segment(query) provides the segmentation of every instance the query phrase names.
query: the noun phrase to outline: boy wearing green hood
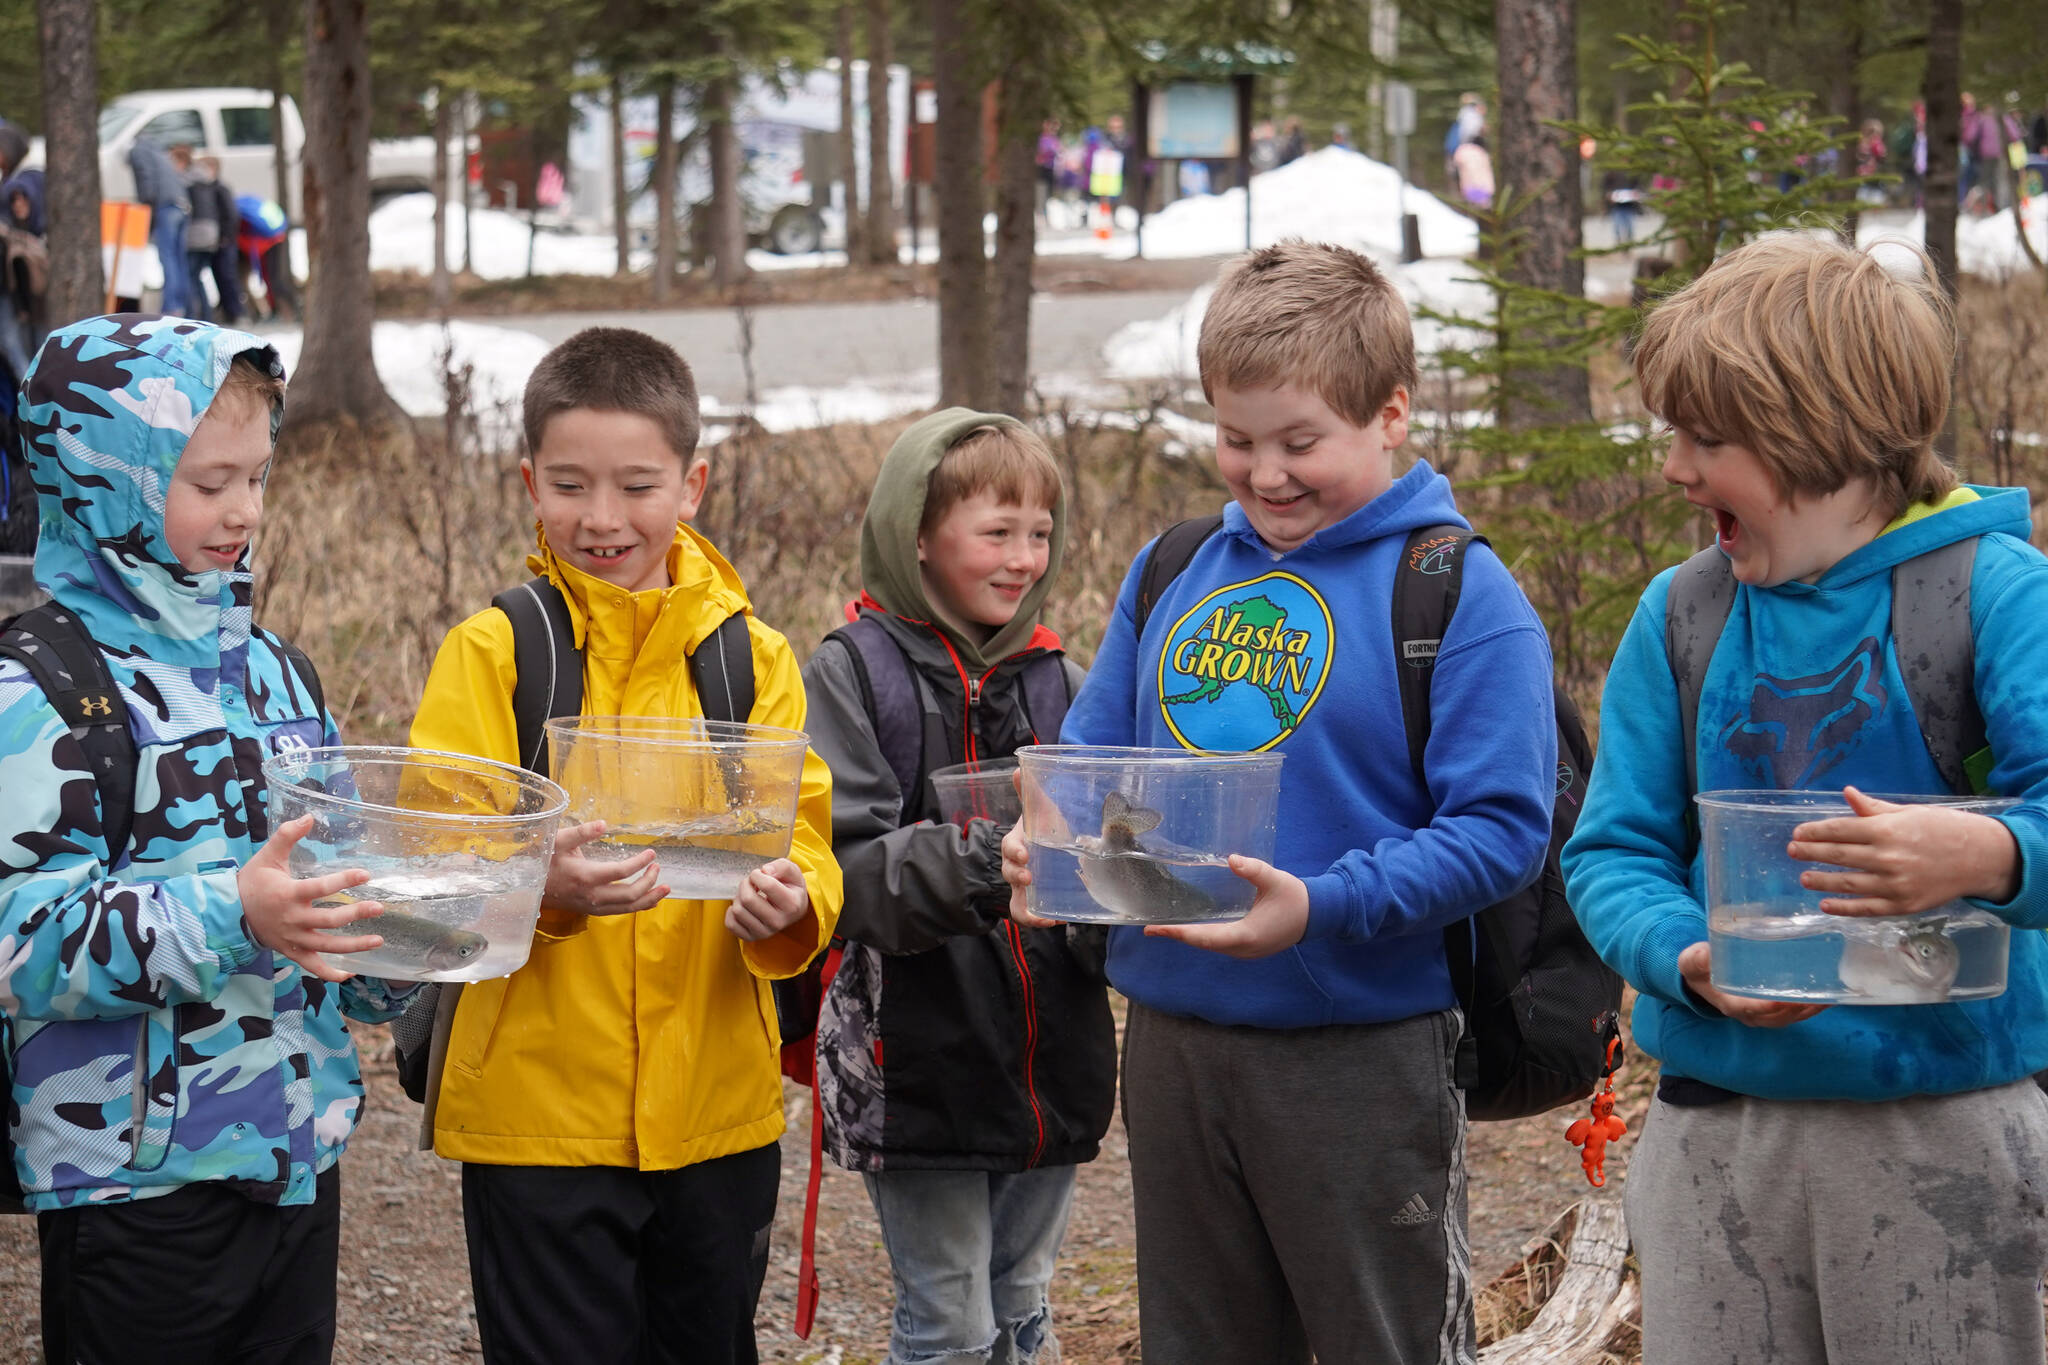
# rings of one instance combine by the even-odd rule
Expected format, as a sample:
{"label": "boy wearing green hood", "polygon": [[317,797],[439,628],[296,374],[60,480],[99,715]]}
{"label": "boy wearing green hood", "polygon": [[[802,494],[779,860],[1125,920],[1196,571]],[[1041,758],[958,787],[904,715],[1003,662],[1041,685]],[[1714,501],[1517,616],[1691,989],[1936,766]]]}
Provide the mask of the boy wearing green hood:
{"label": "boy wearing green hood", "polygon": [[840,1166],[864,1173],[892,1262],[896,1297],[889,1362],[1034,1362],[1053,1340],[1047,1291],[1071,1202],[1076,1165],[1095,1156],[1114,1104],[1115,1050],[1097,931],[1024,928],[1010,920],[999,845],[1006,826],[978,817],[962,825],[943,822],[927,774],[956,763],[1004,758],[1027,743],[1054,742],[1080,673],[1038,618],[1060,563],[1065,511],[1059,470],[1041,440],[1013,418],[952,408],[914,423],[886,456],[863,521],[861,566],[865,591],[805,668],[811,744],[833,770],[833,849],[846,875],[841,956],[819,1016],[816,1093],[826,1149]]}

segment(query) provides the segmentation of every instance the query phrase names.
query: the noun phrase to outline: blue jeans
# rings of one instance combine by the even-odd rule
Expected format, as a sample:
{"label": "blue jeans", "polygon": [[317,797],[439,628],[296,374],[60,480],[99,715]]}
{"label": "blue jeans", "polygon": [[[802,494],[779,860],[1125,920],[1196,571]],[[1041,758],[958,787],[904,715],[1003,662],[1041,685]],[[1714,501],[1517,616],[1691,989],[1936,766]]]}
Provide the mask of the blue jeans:
{"label": "blue jeans", "polygon": [[189,214],[174,205],[160,205],[153,210],[150,230],[152,243],[157,251],[163,275],[161,310],[164,315],[186,316],[192,312],[192,289],[184,237]]}
{"label": "blue jeans", "polygon": [[1071,1206],[1076,1167],[1067,1164],[1009,1175],[974,1171],[899,1171],[865,1176],[892,1266],[895,1300],[888,1365],[1032,1365],[1053,1335],[1047,1291]]}

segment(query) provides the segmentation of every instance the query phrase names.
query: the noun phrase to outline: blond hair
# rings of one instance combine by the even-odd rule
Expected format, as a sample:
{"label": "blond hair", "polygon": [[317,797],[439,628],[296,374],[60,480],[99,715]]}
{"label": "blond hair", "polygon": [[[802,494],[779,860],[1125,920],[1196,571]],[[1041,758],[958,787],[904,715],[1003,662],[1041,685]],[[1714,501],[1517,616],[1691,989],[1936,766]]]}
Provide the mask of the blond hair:
{"label": "blond hair", "polygon": [[1956,474],[1932,449],[1950,403],[1950,370],[1955,345],[1952,310],[1924,253],[1903,243],[1886,242],[1862,252],[1833,239],[1788,233],[1762,237],[1731,252],[1650,314],[1633,356],[1635,373],[1647,408],[1673,426],[1733,443],[1756,454],[1783,497],[1830,494],[1859,478],[1871,481],[1879,510],[1893,518],[1915,503],[1937,501],[1957,487]]}
{"label": "blond hair", "polygon": [[946,450],[928,477],[919,535],[927,534],[954,506],[983,492],[991,492],[998,502],[1052,510],[1058,503],[1062,487],[1060,469],[1043,440],[1026,426],[1006,422],[973,428]]}
{"label": "blond hair", "polygon": [[217,412],[230,419],[245,418],[259,411],[275,416],[283,406],[286,389],[285,380],[254,359],[254,352],[243,352],[235,356],[207,410],[207,416]]}
{"label": "blond hair", "polygon": [[1207,307],[1198,344],[1198,362],[1204,394],[1213,404],[1216,389],[1250,390],[1292,384],[1312,392],[1354,427],[1371,424],[1398,388],[1413,393],[1418,377],[1409,311],[1397,289],[1367,256],[1335,245],[1290,239],[1256,252],[1224,273]]}
{"label": "blond hair", "polygon": [[652,421],[687,468],[695,453],[701,428],[698,394],[690,367],[673,347],[646,333],[631,328],[593,327],[576,332],[548,352],[529,376],[523,395],[522,420],[529,454],[538,457],[548,420],[562,412],[580,408],[636,414]]}

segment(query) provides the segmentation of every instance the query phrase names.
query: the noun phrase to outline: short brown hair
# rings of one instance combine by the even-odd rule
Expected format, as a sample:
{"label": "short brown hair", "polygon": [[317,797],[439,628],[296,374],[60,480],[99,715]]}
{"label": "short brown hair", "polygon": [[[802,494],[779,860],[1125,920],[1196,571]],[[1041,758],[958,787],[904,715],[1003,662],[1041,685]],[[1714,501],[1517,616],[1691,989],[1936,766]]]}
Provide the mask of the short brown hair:
{"label": "short brown hair", "polygon": [[926,496],[919,529],[925,535],[956,505],[985,491],[991,492],[999,502],[1052,509],[1058,502],[1063,487],[1059,468],[1042,438],[1023,425],[1006,422],[973,428],[947,450],[928,476]]}
{"label": "short brown hair", "polygon": [[1367,256],[1335,245],[1290,239],[1256,252],[1225,272],[1206,308],[1197,348],[1203,393],[1212,402],[1216,388],[1247,390],[1294,384],[1311,391],[1353,426],[1370,425],[1398,388],[1413,393],[1418,379],[1409,309],[1396,288]]}
{"label": "short brown hair", "polygon": [[1952,311],[1923,252],[1897,241],[1860,251],[1832,238],[1784,232],[1760,238],[1728,254],[1650,314],[1633,355],[1634,370],[1648,410],[1674,426],[1734,443],[1755,453],[1784,497],[1831,494],[1858,477],[1872,481],[1880,510],[1892,518],[1916,502],[1937,501],[1957,487],[1956,474],[1932,449],[1950,403],[1950,370],[1955,346]]}
{"label": "short brown hair", "polygon": [[575,333],[548,352],[529,377],[523,395],[523,427],[529,454],[538,454],[548,421],[558,413],[577,408],[633,413],[653,421],[686,467],[695,453],[700,433],[698,395],[691,369],[673,347],[643,332],[629,328],[591,327]]}
{"label": "short brown hair", "polygon": [[232,417],[244,417],[258,411],[268,412],[274,417],[282,410],[287,384],[281,375],[273,374],[254,357],[262,352],[243,352],[235,356],[207,409],[208,416],[217,411]]}

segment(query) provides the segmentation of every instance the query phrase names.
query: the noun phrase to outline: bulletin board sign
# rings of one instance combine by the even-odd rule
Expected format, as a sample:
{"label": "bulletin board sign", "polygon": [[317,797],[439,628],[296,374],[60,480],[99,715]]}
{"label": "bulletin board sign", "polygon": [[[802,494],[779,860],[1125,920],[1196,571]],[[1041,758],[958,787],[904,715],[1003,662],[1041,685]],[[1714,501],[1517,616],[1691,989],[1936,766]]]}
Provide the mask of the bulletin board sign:
{"label": "bulletin board sign", "polygon": [[1236,90],[1229,82],[1176,81],[1152,88],[1149,93],[1148,154],[1158,158],[1236,159],[1240,153],[1239,114]]}

